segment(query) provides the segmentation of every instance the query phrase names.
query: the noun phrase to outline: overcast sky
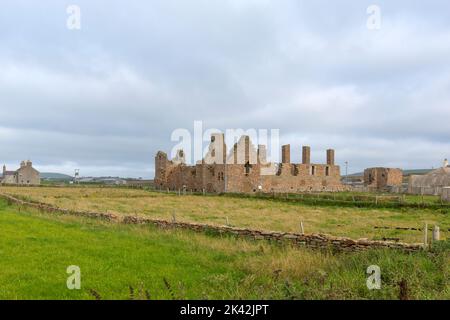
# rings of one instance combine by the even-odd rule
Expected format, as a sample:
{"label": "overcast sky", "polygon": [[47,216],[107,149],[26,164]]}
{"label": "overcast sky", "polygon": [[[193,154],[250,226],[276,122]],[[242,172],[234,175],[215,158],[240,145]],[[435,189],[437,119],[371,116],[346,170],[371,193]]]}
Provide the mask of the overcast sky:
{"label": "overcast sky", "polygon": [[[152,178],[154,173],[154,155],[159,149],[169,152],[176,143],[169,138],[176,128],[193,129],[193,121],[202,120],[204,128],[280,129],[281,143],[291,143],[292,160],[299,161],[303,143],[312,146],[312,161],[324,162],[326,148],[336,148],[336,160],[344,172],[344,162],[348,160],[350,173],[372,166],[392,166],[406,169],[438,167],[450,153],[450,1],[400,1],[200,0],[117,0],[29,1],[2,0],[0,4],[0,161],[13,169],[24,159],[31,159],[38,170],[71,174],[78,167],[81,175],[113,175]],[[81,30],[67,29],[67,6],[75,4],[81,9]],[[367,8],[375,3],[381,10],[381,29],[369,29]]]}

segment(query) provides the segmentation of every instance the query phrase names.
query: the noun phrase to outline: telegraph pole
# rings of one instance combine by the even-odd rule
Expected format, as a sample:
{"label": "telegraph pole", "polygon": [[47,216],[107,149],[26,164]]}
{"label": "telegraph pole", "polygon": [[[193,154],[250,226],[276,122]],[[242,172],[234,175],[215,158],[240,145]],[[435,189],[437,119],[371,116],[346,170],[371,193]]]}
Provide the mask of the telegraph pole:
{"label": "telegraph pole", "polygon": [[348,182],[348,161],[345,161],[346,170],[345,173],[345,181],[347,185]]}

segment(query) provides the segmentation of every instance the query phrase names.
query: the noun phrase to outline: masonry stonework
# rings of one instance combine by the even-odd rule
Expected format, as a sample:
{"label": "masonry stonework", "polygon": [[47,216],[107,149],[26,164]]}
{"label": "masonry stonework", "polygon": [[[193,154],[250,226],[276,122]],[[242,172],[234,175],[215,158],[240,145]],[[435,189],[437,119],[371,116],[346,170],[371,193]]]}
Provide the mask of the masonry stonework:
{"label": "masonry stonework", "polygon": [[310,164],[310,147],[308,146],[303,146],[302,151],[302,164]]}
{"label": "masonry stonework", "polygon": [[40,174],[37,170],[33,168],[31,160],[21,161],[20,168],[14,171],[10,171],[6,170],[6,166],[3,164],[3,172],[0,178],[0,183],[3,184],[29,185],[39,185],[41,181],[40,180]]}
{"label": "masonry stonework", "polygon": [[[290,162],[290,145],[282,146],[282,163],[266,162],[266,147],[261,145],[255,147],[248,136],[242,136],[238,142],[233,145],[229,154],[227,155],[223,134],[212,134],[211,143],[205,157],[195,165],[191,166],[187,165],[182,161],[169,160],[166,153],[159,151],[155,159],[155,186],[160,189],[179,190],[186,190],[196,192],[207,192],[216,193],[231,192],[242,193],[265,192],[296,192],[341,191],[346,189],[341,183],[340,167],[334,164],[334,149],[327,150],[327,164],[311,164],[310,159],[310,147],[302,147],[302,163],[298,164]],[[217,154],[222,154],[218,158]]]}
{"label": "masonry stonework", "polygon": [[403,173],[401,169],[393,168],[388,168],[378,167],[376,168],[371,168],[365,169],[364,174],[364,185],[375,190],[380,190],[384,188],[395,186],[401,186],[403,182]]}

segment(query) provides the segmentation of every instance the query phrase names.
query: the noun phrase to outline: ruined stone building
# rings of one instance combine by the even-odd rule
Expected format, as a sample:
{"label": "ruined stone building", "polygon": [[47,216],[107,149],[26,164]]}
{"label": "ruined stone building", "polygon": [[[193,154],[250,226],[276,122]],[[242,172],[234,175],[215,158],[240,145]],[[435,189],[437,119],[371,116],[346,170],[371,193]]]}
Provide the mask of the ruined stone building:
{"label": "ruined stone building", "polygon": [[370,189],[377,190],[382,190],[388,188],[397,186],[401,186],[403,182],[403,170],[396,168],[391,168],[377,167],[375,168],[371,168],[365,169],[364,174],[364,185]]}
{"label": "ruined stone building", "polygon": [[315,164],[310,162],[310,147],[304,146],[302,150],[302,163],[291,163],[290,158],[291,153],[290,145],[282,145],[282,163],[271,163],[266,161],[266,146],[262,145],[254,146],[248,136],[242,136],[228,154],[223,134],[213,134],[207,153],[204,158],[195,165],[191,166],[185,164],[184,154],[183,150],[179,150],[175,158],[169,161],[166,153],[159,151],[155,158],[155,187],[161,189],[215,192],[219,193],[226,192],[246,193],[259,192],[294,192],[317,191],[340,191],[345,189],[340,180],[340,167],[335,165],[334,150],[330,149],[326,151],[326,164]]}
{"label": "ruined stone building", "polygon": [[5,164],[3,167],[3,174],[0,180],[0,183],[5,184],[33,185],[40,185],[40,174],[37,170],[33,168],[31,160],[21,161],[20,168],[14,171],[7,171]]}

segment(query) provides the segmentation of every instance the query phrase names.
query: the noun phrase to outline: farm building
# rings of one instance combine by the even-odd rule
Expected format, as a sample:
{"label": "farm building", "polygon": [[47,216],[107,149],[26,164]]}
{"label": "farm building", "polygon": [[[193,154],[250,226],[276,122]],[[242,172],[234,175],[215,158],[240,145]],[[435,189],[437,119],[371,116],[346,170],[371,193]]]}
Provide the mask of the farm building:
{"label": "farm building", "polygon": [[445,201],[450,202],[450,187],[444,187],[443,190],[441,197],[443,201]]}
{"label": "farm building", "polygon": [[443,195],[443,189],[450,186],[450,167],[446,158],[443,167],[434,170],[427,174],[423,175],[412,175],[409,180],[408,191],[410,193],[416,194],[437,195]]}
{"label": "farm building", "polygon": [[33,168],[31,160],[26,161],[21,161],[20,168],[14,171],[10,171],[6,170],[6,165],[3,166],[3,174],[0,180],[1,184],[8,184],[31,185],[40,185],[40,174],[37,170]]}

